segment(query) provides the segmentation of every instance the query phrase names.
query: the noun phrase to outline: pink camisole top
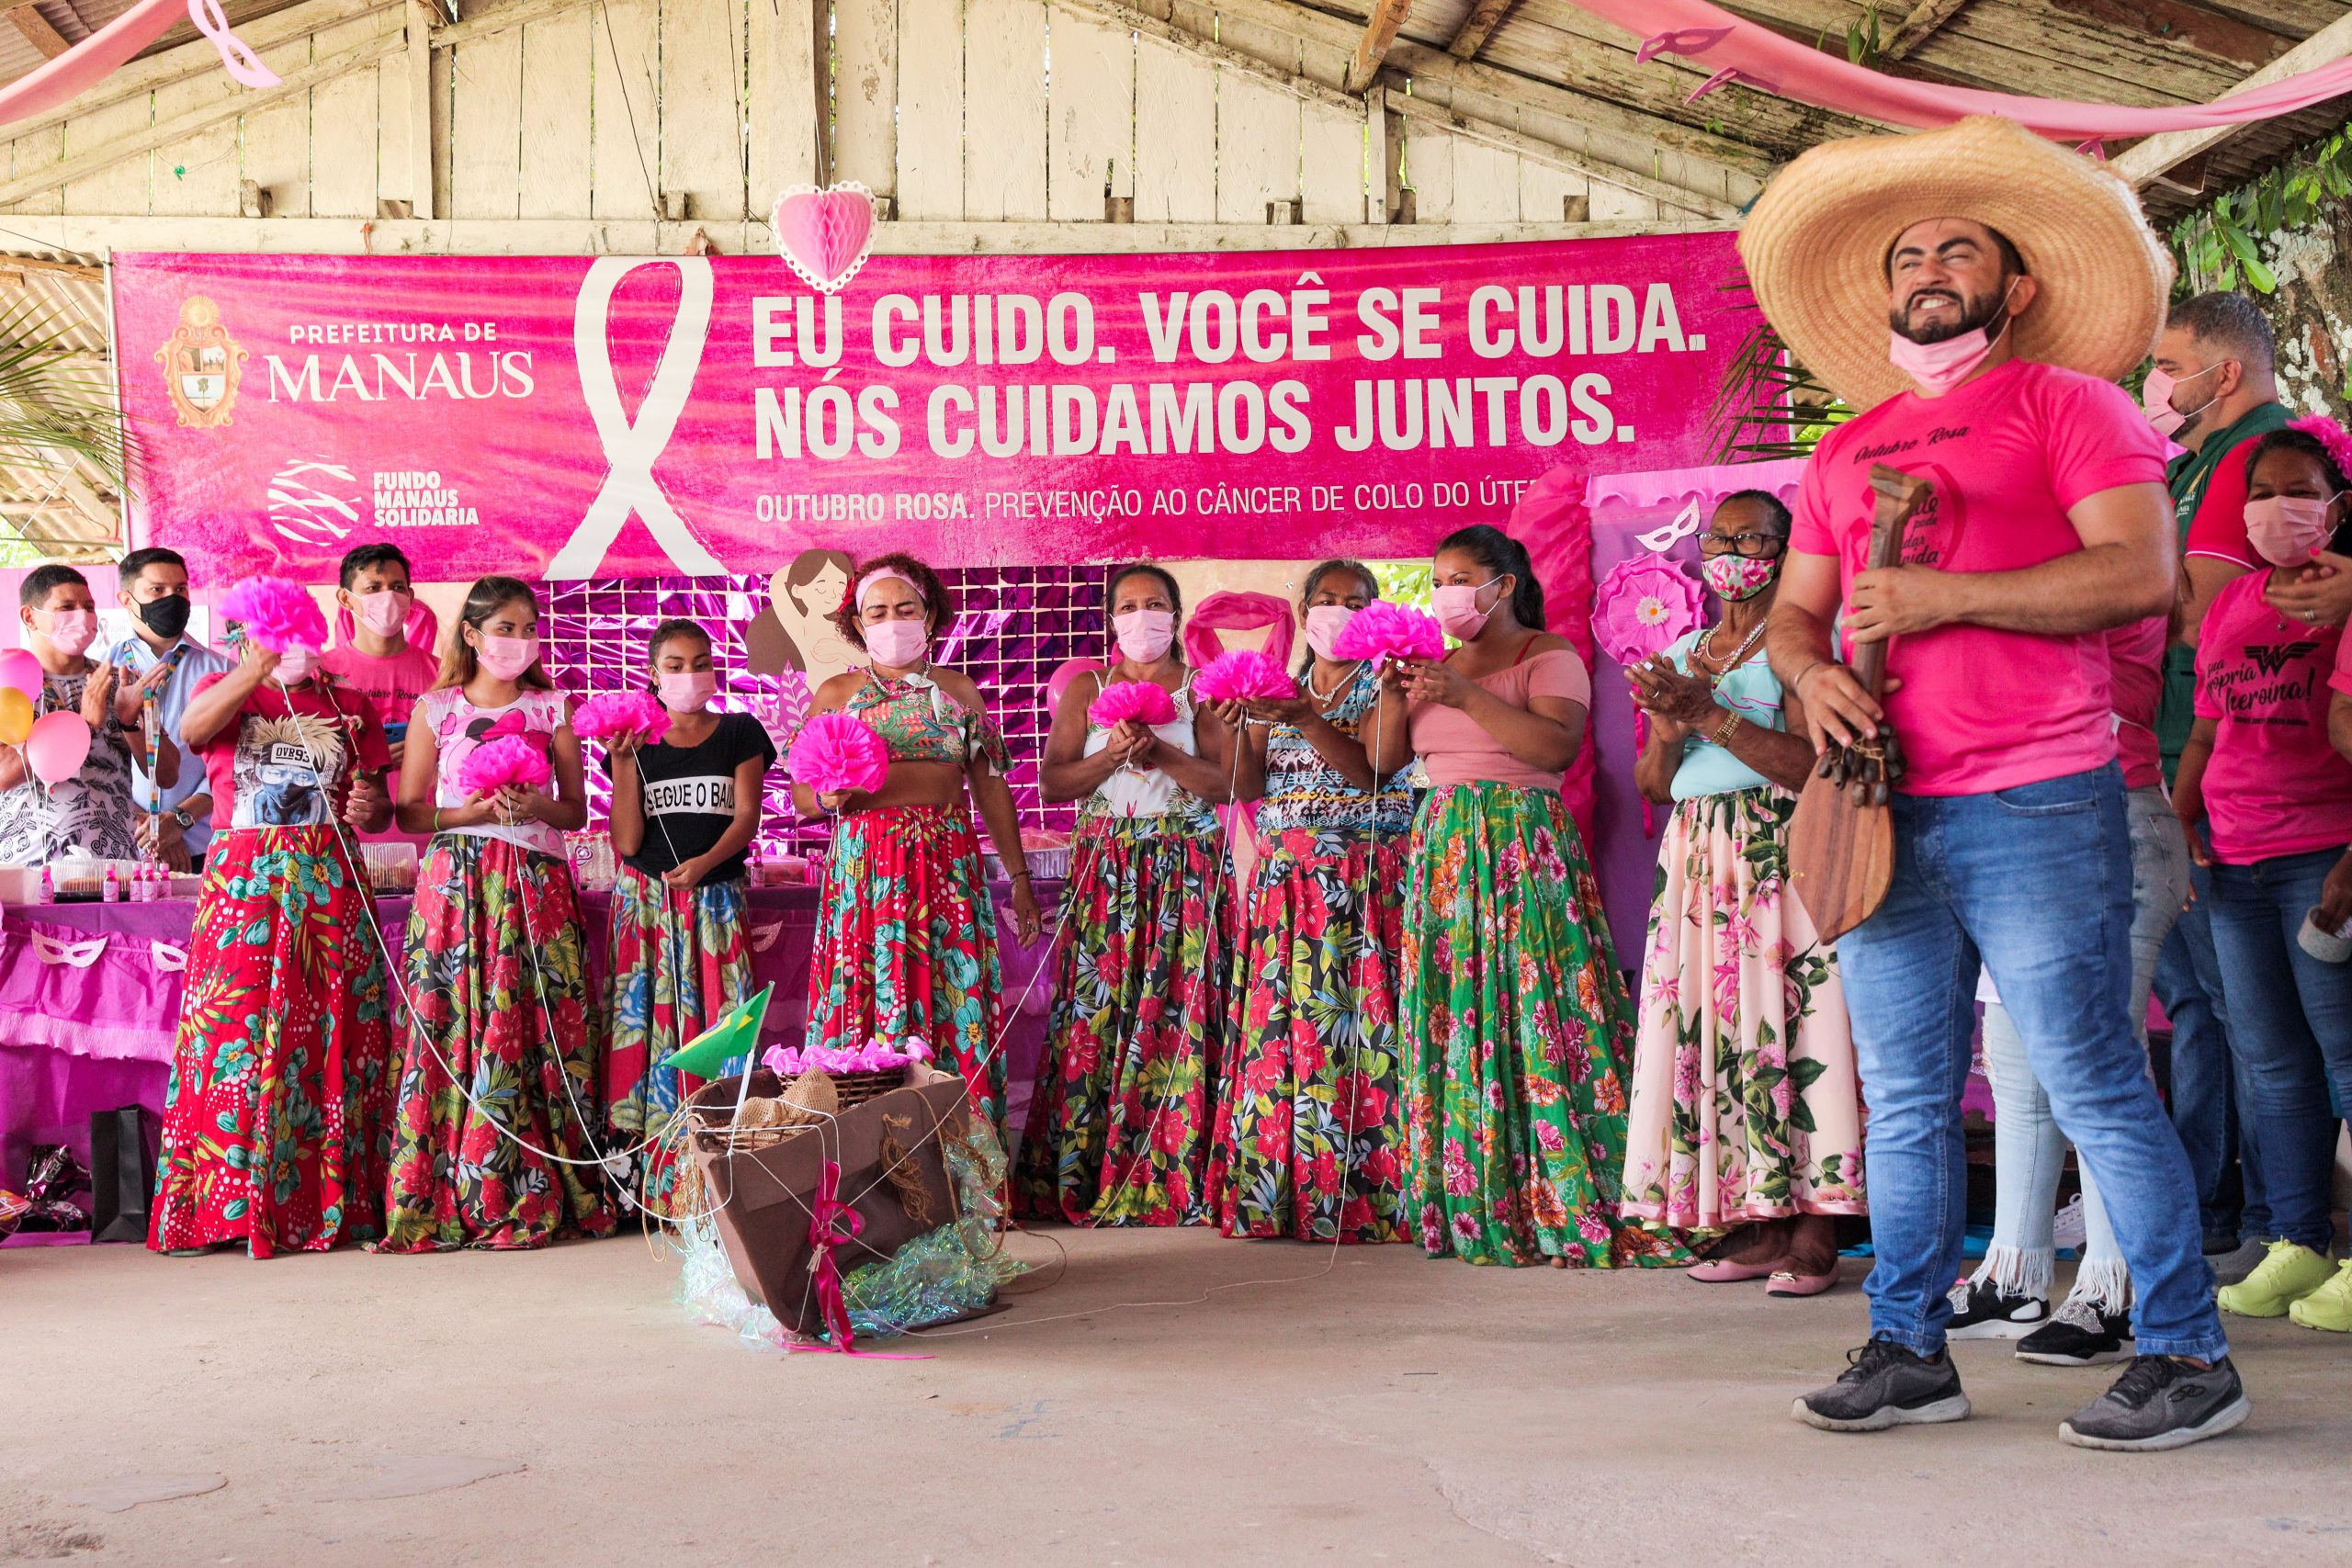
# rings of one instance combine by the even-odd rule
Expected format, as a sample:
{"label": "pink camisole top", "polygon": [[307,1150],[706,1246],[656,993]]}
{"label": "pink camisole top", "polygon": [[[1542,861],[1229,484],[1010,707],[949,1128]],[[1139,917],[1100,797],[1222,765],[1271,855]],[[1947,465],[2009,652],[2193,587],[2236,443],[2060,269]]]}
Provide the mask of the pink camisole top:
{"label": "pink camisole top", "polygon": [[[1408,720],[1412,743],[1432,787],[1491,782],[1528,789],[1560,789],[1564,774],[1537,770],[1517,758],[1467,712],[1436,704],[1422,704],[1411,709]],[[1477,683],[1510,705],[1526,711],[1534,696],[1559,698],[1589,707],[1591,684],[1584,664],[1571,649],[1556,649],[1523,657],[1512,665],[1477,680]]]}

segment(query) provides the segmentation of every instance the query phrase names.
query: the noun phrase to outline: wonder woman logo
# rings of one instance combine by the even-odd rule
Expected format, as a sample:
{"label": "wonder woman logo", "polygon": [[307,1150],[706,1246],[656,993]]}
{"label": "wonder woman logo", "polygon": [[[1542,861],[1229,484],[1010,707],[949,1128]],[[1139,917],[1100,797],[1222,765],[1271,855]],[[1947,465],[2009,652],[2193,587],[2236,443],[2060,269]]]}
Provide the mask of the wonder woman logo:
{"label": "wonder woman logo", "polygon": [[2276,677],[2290,664],[2306,658],[2315,652],[2319,646],[2318,641],[2301,641],[2284,645],[2260,645],[2250,643],[2245,649],[2246,656],[2265,677]]}

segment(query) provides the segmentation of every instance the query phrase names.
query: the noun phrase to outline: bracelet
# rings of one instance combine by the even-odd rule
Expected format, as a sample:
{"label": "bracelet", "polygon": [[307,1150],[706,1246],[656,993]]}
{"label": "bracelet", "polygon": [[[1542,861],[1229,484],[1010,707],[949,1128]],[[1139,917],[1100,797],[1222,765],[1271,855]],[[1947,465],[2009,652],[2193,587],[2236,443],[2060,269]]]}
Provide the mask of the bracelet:
{"label": "bracelet", "polygon": [[1727,710],[1724,719],[1719,724],[1709,737],[1713,743],[1727,749],[1730,739],[1743,721],[1742,716],[1736,711]]}
{"label": "bracelet", "polygon": [[1010,873],[1010,880],[1016,882],[1026,882],[1032,880],[1032,874],[1028,866],[1024,865]]}
{"label": "bracelet", "polygon": [[1788,683],[1788,689],[1801,695],[1802,681],[1815,669],[1821,666],[1825,661],[1820,660],[1814,660],[1802,669]]}
{"label": "bracelet", "polygon": [[432,831],[436,834],[442,830],[440,819],[441,808],[436,805],[433,811],[432,825]]}

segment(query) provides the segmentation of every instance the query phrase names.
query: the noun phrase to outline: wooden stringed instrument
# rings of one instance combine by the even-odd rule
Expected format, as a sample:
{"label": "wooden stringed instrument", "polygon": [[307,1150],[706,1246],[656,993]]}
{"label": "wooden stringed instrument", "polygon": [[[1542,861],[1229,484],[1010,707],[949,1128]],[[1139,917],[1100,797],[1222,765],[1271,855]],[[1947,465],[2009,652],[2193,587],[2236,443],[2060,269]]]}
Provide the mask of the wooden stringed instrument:
{"label": "wooden stringed instrument", "polygon": [[[1833,746],[1821,757],[1799,800],[1788,835],[1791,885],[1826,944],[1867,920],[1883,900],[1894,871],[1894,852],[1889,801],[1903,767],[1894,731],[1882,719],[1878,735],[1849,747]],[[1871,468],[1871,480],[1876,498],[1866,566],[1871,569],[1899,565],[1908,526],[1933,494],[1931,483],[1881,464]],[[1877,641],[1858,646],[1851,660],[1852,674],[1875,701],[1883,690],[1887,643]]]}

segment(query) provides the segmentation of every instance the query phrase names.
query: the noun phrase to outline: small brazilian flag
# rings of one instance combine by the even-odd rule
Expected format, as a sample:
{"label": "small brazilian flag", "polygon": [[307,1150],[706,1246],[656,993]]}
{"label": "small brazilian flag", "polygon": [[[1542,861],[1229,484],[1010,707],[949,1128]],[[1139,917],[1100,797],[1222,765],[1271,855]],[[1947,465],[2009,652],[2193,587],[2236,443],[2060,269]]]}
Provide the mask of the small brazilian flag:
{"label": "small brazilian flag", "polygon": [[660,1065],[706,1079],[721,1077],[729,1059],[749,1059],[755,1051],[760,1029],[774,989],[773,982],[755,997],[733,1010],[722,1021],[693,1039]]}

